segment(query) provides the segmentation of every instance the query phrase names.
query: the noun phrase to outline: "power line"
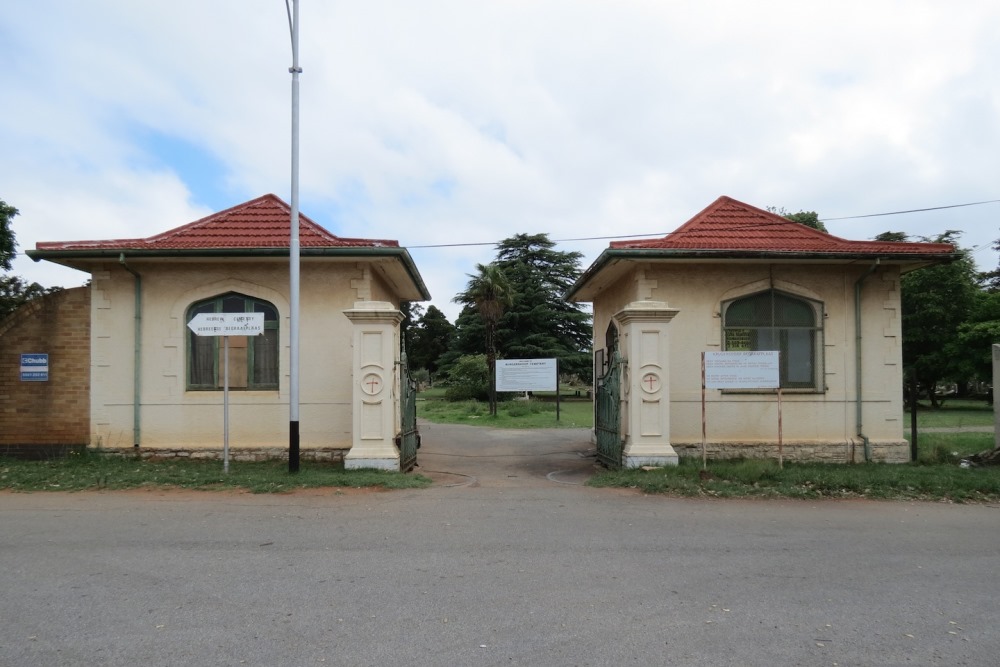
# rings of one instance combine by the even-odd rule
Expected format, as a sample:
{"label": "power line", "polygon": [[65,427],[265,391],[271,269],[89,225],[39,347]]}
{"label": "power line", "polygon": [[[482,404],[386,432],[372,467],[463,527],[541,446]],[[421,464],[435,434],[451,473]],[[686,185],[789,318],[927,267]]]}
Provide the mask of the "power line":
{"label": "power line", "polygon": [[[416,245],[406,245],[405,247],[409,249],[444,248],[451,247],[462,247],[479,246],[496,245],[500,242],[477,242],[442,244]],[[562,239],[551,239],[553,243],[582,241],[601,240],[611,240],[623,238],[620,234],[613,236],[606,236],[586,237]],[[661,232],[657,233],[651,233],[630,235],[624,238],[653,237],[658,237],[672,234],[672,232]]]}
{"label": "power line", "polygon": [[[1000,199],[925,208],[870,214],[819,219],[822,222],[846,220],[889,216],[973,206],[996,203],[1000,203]],[[672,232],[645,233],[641,234],[568,238],[562,239],[550,239],[555,243],[608,240],[623,240],[650,237],[668,237],[674,234],[673,230]],[[404,245],[408,249],[427,249],[461,247],[493,246],[498,245],[499,241],[475,242],[434,244],[412,245]],[[764,227],[784,224],[784,222],[761,222],[750,225],[741,225],[741,229],[753,227]],[[996,239],[986,244],[974,249],[970,252],[977,252],[996,243],[1000,243],[1000,239]],[[17,255],[25,255],[25,251],[19,251]]]}
{"label": "power line", "polygon": [[974,202],[934,207],[879,213],[861,215],[827,218],[823,218],[822,221],[831,221],[855,219],[886,216],[949,209],[995,203],[1000,203],[1000,200],[986,200],[988,201]]}
{"label": "power line", "polygon": [[[820,219],[820,222],[836,221],[888,216],[949,209],[989,204],[1000,203],[1000,199],[932,207],[850,216],[845,216]],[[584,237],[561,239],[550,239],[555,243],[607,240],[630,239],[646,237],[669,237],[675,232],[662,232],[628,235]],[[492,242],[476,242],[418,245],[406,245],[407,249],[421,249],[459,247],[492,246],[498,245],[498,241]],[[751,225],[742,225],[741,229],[752,227],[764,227],[783,224],[783,222],[762,222]],[[997,238],[985,247],[1000,242]],[[983,248],[977,248],[972,252],[977,252]]]}

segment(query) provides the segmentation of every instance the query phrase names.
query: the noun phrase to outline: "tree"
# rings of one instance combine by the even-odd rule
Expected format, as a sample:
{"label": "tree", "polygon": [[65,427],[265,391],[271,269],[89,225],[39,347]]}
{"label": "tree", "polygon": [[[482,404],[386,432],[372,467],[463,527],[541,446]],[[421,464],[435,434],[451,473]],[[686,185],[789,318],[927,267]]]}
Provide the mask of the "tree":
{"label": "tree", "polygon": [[[919,384],[927,391],[933,407],[939,407],[934,390],[939,382],[947,380],[963,381],[969,379],[969,350],[962,350],[959,344],[959,331],[973,310],[977,296],[976,271],[974,263],[966,251],[960,249],[962,258],[947,264],[942,264],[906,273],[901,280],[901,316],[903,364],[907,377],[915,374]],[[958,248],[959,231],[949,230],[932,239],[921,237],[922,241],[953,244]],[[906,235],[899,232],[887,232],[875,238],[881,241],[906,241]]]}
{"label": "tree", "polygon": [[515,302],[502,321],[498,333],[505,356],[511,358],[558,358],[563,372],[576,375],[588,382],[592,373],[591,347],[592,343],[592,317],[580,305],[568,302],[563,297],[580,275],[581,253],[554,250],[555,244],[544,234],[529,235],[519,234],[505,240],[498,245],[497,262],[504,269],[515,290]]}
{"label": "tree", "polygon": [[[592,342],[591,315],[580,306],[564,301],[563,296],[580,275],[581,253],[554,250],[555,244],[544,234],[519,234],[498,243],[495,263],[502,268],[510,283],[513,294],[512,303],[500,319],[495,335],[498,354],[503,358],[558,358],[562,372],[575,375],[589,383],[592,373],[590,350]],[[461,355],[482,352],[486,333],[485,324],[474,309],[466,307],[456,320],[456,340],[448,359]]]}
{"label": "tree", "polygon": [[495,336],[498,323],[506,307],[512,305],[513,301],[511,286],[505,273],[495,262],[487,265],[477,264],[477,274],[471,275],[465,291],[456,295],[453,300],[474,308],[485,325],[485,344],[489,377],[489,403],[491,417],[496,415],[496,396],[495,379],[496,343]]}
{"label": "tree", "polygon": [[441,366],[441,360],[444,354],[449,350],[454,336],[455,328],[447,319],[443,312],[431,304],[415,323],[409,343],[408,358],[412,368],[425,368],[433,378]]}
{"label": "tree", "polygon": [[987,382],[992,380],[992,345],[1000,341],[1000,291],[990,291],[982,290],[977,293],[969,316],[965,322],[960,325],[953,349],[963,363],[963,375],[967,378]]}
{"label": "tree", "polygon": [[11,275],[2,275],[0,279],[0,322],[24,304],[33,299],[60,290],[60,287],[46,288],[37,283],[28,283],[19,277]]}
{"label": "tree", "polygon": [[6,271],[11,270],[13,260],[16,256],[16,250],[17,246],[15,236],[12,227],[13,218],[19,214],[18,210],[4,201],[0,199],[0,268]]}
{"label": "tree", "polygon": [[412,348],[413,340],[416,334],[415,330],[419,319],[423,316],[424,311],[422,306],[417,303],[411,302],[402,302],[400,308],[403,318],[400,324],[402,352],[406,353],[411,367],[413,367],[412,361],[409,357]]}
{"label": "tree", "polygon": [[[0,320],[4,319],[22,305],[37,297],[60,290],[61,287],[45,288],[37,283],[29,283],[19,277],[11,275],[1,275],[0,280]],[[15,234],[12,228],[13,218],[19,214],[19,210],[0,199],[0,267],[5,271],[11,270],[16,253],[17,246]]]}
{"label": "tree", "polygon": [[768,206],[766,210],[786,218],[793,221],[823,232],[827,232],[826,227],[820,219],[817,212],[801,210],[795,213],[790,213],[785,209]]}
{"label": "tree", "polygon": [[[998,269],[980,274],[980,284],[987,292],[1000,292],[1000,266]],[[1000,252],[1000,239],[992,246],[995,251]]]}
{"label": "tree", "polygon": [[486,355],[480,354],[478,355],[465,355],[458,358],[450,367],[447,374],[447,388],[445,394],[446,400],[453,401],[480,400],[489,398],[490,385]]}

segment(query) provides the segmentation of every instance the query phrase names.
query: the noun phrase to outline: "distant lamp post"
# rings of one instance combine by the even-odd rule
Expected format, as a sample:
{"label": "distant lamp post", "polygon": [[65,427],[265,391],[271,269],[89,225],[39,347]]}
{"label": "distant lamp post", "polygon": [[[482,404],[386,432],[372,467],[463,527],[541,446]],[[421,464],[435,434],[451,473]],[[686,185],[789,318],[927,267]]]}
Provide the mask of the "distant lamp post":
{"label": "distant lamp post", "polygon": [[288,17],[292,50],[292,66],[288,69],[292,76],[291,167],[290,267],[290,368],[289,401],[290,420],[289,429],[289,473],[299,472],[299,315],[300,289],[299,194],[299,76],[302,71],[298,58],[298,41],[299,13],[298,0],[285,0]]}

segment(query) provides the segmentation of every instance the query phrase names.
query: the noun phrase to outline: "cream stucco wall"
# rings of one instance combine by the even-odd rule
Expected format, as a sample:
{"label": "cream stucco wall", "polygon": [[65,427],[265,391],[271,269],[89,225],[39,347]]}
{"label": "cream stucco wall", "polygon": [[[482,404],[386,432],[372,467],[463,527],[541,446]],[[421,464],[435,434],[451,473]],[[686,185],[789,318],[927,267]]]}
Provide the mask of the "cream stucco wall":
{"label": "cream stucco wall", "polygon": [[[232,447],[280,447],[288,445],[289,327],[288,267],[286,261],[243,262],[223,259],[204,262],[129,262],[129,266],[142,276],[142,311],[140,413],[141,447],[219,448],[223,437],[223,391],[187,391],[186,386],[187,334],[186,313],[191,303],[233,291],[270,302],[279,310],[279,389],[275,391],[230,391],[230,443]],[[355,260],[305,260],[300,267],[300,446],[349,449],[352,437],[352,324],[343,313],[357,302],[375,299],[399,306],[398,300],[369,264]],[[93,271],[92,294],[92,444],[107,447],[127,447],[133,444],[134,299],[134,277],[118,263],[110,263]]]}
{"label": "cream stucco wall", "polygon": [[[613,314],[632,301],[663,301],[680,311],[670,324],[670,443],[682,454],[701,453],[701,352],[721,349],[722,333],[720,303],[772,287],[823,303],[823,377],[826,391],[801,393],[785,389],[782,402],[783,440],[796,452],[809,452],[802,457],[856,460],[863,456],[863,441],[858,435],[856,410],[855,331],[854,295],[856,282],[871,265],[822,265],[808,266],[757,264],[636,263],[633,269],[594,299],[594,349],[604,348],[605,332]],[[880,267],[863,282],[862,298],[863,428],[877,459],[900,460],[908,454],[902,422],[899,273],[897,267]],[[753,446],[772,452],[777,439],[777,401],[774,393],[744,393],[707,391],[707,438],[722,455],[754,455]],[[821,450],[837,447],[837,453]]]}

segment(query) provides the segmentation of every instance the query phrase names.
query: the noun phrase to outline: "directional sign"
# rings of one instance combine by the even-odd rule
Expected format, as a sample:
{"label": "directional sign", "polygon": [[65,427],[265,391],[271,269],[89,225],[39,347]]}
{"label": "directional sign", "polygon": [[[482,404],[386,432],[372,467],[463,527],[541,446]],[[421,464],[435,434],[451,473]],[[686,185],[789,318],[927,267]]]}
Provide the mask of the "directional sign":
{"label": "directional sign", "polygon": [[191,331],[200,336],[241,336],[262,334],[264,329],[264,313],[198,313],[187,325]]}

